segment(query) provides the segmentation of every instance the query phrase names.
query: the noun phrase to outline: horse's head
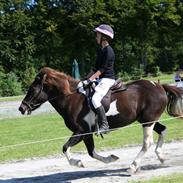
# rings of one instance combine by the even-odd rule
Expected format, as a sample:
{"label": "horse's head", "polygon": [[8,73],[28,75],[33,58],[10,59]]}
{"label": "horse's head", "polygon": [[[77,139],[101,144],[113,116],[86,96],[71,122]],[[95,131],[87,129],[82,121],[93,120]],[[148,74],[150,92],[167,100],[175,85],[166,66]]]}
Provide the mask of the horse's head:
{"label": "horse's head", "polygon": [[30,86],[26,95],[21,104],[19,108],[19,110],[23,115],[27,110],[27,114],[30,114],[31,112],[39,107],[44,103],[49,100],[54,99],[58,96],[63,96],[61,95],[69,94],[70,92],[69,84],[65,74],[61,73],[49,68],[42,68],[40,72],[35,78],[33,82]]}
{"label": "horse's head", "polygon": [[42,104],[48,100],[48,93],[47,88],[45,84],[46,76],[46,74],[42,75],[43,74],[38,74],[35,78],[33,82],[30,86],[26,95],[21,104],[19,108],[19,111],[23,114],[27,111],[28,115],[29,114],[34,110],[41,106],[41,104]]}

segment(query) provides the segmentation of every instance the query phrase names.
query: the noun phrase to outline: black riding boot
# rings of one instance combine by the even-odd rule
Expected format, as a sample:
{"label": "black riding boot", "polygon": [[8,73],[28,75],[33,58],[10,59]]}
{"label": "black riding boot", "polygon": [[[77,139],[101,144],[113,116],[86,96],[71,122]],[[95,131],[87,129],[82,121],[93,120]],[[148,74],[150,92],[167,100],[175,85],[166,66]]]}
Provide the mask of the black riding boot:
{"label": "black riding boot", "polygon": [[105,113],[104,107],[102,106],[101,106],[96,109],[98,116],[99,129],[98,133],[107,133],[107,132],[109,129],[109,127],[107,119]]}

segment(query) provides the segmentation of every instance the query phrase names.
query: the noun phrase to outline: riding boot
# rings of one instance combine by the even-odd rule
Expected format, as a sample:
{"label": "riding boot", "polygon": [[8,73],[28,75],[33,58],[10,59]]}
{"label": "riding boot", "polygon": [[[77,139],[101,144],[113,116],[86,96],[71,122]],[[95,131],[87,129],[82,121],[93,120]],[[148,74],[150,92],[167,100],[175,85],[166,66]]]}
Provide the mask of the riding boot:
{"label": "riding boot", "polygon": [[107,133],[108,129],[109,131],[109,127],[107,119],[105,113],[104,107],[102,106],[101,106],[97,108],[96,109],[98,116],[99,131],[98,132],[99,134],[104,133],[104,134]]}

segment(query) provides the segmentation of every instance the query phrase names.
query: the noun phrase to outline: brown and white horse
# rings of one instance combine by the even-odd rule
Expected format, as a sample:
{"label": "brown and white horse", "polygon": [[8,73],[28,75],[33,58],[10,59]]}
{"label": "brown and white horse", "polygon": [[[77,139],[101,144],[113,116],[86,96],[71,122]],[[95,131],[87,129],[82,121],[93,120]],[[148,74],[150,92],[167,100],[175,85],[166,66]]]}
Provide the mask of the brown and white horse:
{"label": "brown and white horse", "polygon": [[[63,147],[63,152],[66,156],[70,164],[76,166],[83,167],[81,160],[73,159],[70,153],[70,148],[83,140],[90,156],[105,163],[109,163],[118,159],[118,157],[111,155],[104,157],[96,153],[94,143],[93,134],[88,132],[95,132],[95,123],[96,115],[90,108],[87,100],[85,96],[76,92],[76,89],[79,81],[61,72],[46,67],[42,68],[29,88],[29,89],[19,108],[19,109],[23,115],[27,111],[29,114],[45,102],[49,101],[50,103],[63,118],[67,127],[74,133]],[[112,98],[109,110],[106,114],[109,123],[110,129],[122,127],[129,125],[137,120],[142,125],[144,137],[143,138],[143,144],[142,148],[137,156],[130,166],[129,171],[136,172],[140,165],[142,158],[153,142],[153,130],[159,134],[159,137],[155,151],[160,161],[164,163],[164,158],[162,148],[166,127],[158,122],[161,115],[167,106],[168,113],[172,116],[182,116],[183,113],[181,108],[177,109],[177,103],[181,98],[183,91],[175,86],[163,85],[153,82],[145,80],[138,80],[127,84],[128,89],[125,91],[112,94]]]}

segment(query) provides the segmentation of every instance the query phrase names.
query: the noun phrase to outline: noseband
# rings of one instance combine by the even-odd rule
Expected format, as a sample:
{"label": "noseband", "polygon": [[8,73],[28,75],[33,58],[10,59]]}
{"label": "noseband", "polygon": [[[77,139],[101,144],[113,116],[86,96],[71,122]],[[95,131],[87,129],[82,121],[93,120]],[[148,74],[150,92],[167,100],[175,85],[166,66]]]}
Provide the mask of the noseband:
{"label": "noseband", "polygon": [[40,96],[40,95],[43,90],[43,84],[42,82],[41,87],[39,91],[36,95],[33,95],[31,99],[30,98],[29,102],[25,101],[22,101],[22,104],[26,105],[28,108],[28,113],[30,114],[33,109],[38,106],[42,104],[43,103],[34,104],[32,101]]}

